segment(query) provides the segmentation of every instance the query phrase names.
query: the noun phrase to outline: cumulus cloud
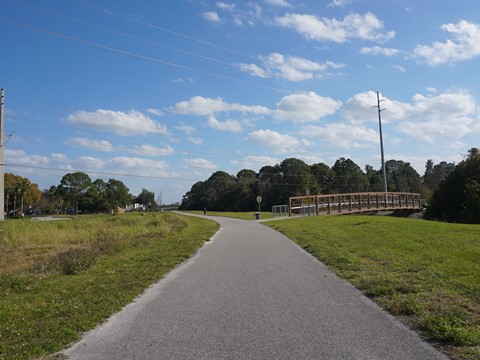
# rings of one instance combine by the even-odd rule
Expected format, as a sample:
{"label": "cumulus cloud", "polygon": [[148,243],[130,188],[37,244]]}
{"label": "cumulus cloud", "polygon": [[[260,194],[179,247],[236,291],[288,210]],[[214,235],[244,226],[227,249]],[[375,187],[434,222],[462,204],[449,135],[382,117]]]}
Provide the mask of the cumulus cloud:
{"label": "cumulus cloud", "polygon": [[324,63],[320,63],[299,57],[291,56],[287,56],[277,53],[272,53],[267,56],[260,56],[261,66],[254,64],[240,64],[238,65],[241,70],[249,73],[253,76],[265,78],[270,77],[276,77],[296,82],[311,79],[315,77],[322,77],[324,72],[325,72],[329,69],[339,69],[345,67],[345,64],[340,64],[329,61]]}
{"label": "cumulus cloud", "polygon": [[221,1],[217,1],[216,4],[216,6],[222,10],[231,12],[235,10],[235,4],[231,3],[226,3]]}
{"label": "cumulus cloud", "polygon": [[190,100],[177,103],[174,107],[168,108],[172,112],[178,114],[197,116],[207,116],[224,112],[235,112],[259,114],[267,114],[271,111],[267,108],[262,106],[248,106],[235,103],[228,103],[219,98],[207,98],[199,96],[194,96]]}
{"label": "cumulus cloud", "polygon": [[333,0],[331,3],[327,4],[327,7],[344,7],[350,4],[351,2],[351,0]]}
{"label": "cumulus cloud", "polygon": [[342,123],[334,123],[323,126],[317,126],[313,125],[305,126],[300,132],[301,135],[318,139],[322,139],[337,147],[349,149],[350,148],[365,148],[378,143],[378,133],[372,129],[362,126],[358,126]]}
{"label": "cumulus cloud", "polygon": [[6,148],[4,153],[5,159],[5,164],[8,168],[8,164],[12,164],[17,166],[28,167],[32,167],[45,166],[50,163],[50,159],[46,156],[34,155],[28,155],[25,151],[21,150],[10,149]]}
{"label": "cumulus cloud", "polygon": [[[432,93],[428,95],[416,94],[410,103],[397,101],[379,96],[386,101],[381,101],[382,113],[382,123],[394,122],[397,130],[401,133],[408,135],[408,137],[431,143],[440,138],[458,139],[474,133],[474,125],[478,120],[478,107],[472,95],[465,91],[449,91],[442,93]],[[370,91],[355,95],[346,102],[342,110],[342,117],[356,127],[368,122],[378,123],[377,109],[371,107],[377,104],[376,92]]]}
{"label": "cumulus cloud", "polygon": [[451,34],[453,38],[449,39],[445,42],[435,42],[430,45],[418,45],[414,50],[414,56],[432,66],[448,63],[452,63],[470,59],[480,55],[480,24],[462,20],[455,24],[451,23],[442,25],[441,29]]}
{"label": "cumulus cloud", "polygon": [[98,171],[99,173],[110,172],[130,174],[134,174],[142,176],[167,176],[165,170],[168,166],[166,162],[135,157],[130,157],[122,156],[109,159],[100,158],[88,156],[83,156],[71,161],[72,165],[90,172]]}
{"label": "cumulus cloud", "polygon": [[355,13],[348,14],[343,20],[324,18],[320,18],[314,15],[288,13],[282,17],[276,17],[274,23],[283,27],[292,29],[303,35],[306,39],[321,41],[331,41],[341,43],[354,39],[366,40],[380,42],[385,42],[391,39],[396,35],[394,31],[384,32],[384,23],[374,14],[369,12],[363,15]]}
{"label": "cumulus cloud", "polygon": [[[194,97],[187,101],[178,102],[174,107],[168,109],[174,113],[195,116],[211,116],[222,113],[235,112],[246,113],[256,115],[270,115],[279,120],[289,120],[299,122],[317,121],[326,116],[333,114],[341,107],[342,103],[331,98],[318,95],[313,92],[288,95],[282,98],[276,105],[276,109],[269,109],[263,106],[251,106],[234,103],[229,103],[220,98],[215,99],[198,96]],[[221,124],[213,120],[210,120],[209,126],[225,126],[234,127],[238,130],[238,124],[233,123]]]}
{"label": "cumulus cloud", "polygon": [[[367,122],[378,122],[378,110],[373,106],[377,106],[377,93],[372,91],[360,93],[355,95],[347,101],[342,109],[342,115],[344,119],[357,124]],[[382,113],[382,119],[386,124],[390,121],[402,119],[412,112],[412,107],[409,103],[404,103],[389,99],[380,94],[381,101],[380,105],[382,109],[386,109]]]}
{"label": "cumulus cloud", "polygon": [[210,170],[216,170],[217,166],[212,162],[203,158],[197,158],[193,159],[185,159],[185,166],[189,167],[205,169]]}
{"label": "cumulus cloud", "polygon": [[277,164],[281,161],[280,159],[268,156],[247,156],[242,160],[243,166],[244,168],[249,169],[258,169],[264,166],[268,165],[273,166]]}
{"label": "cumulus cloud", "polygon": [[112,152],[114,149],[113,145],[108,141],[104,140],[98,140],[90,139],[82,137],[76,137],[68,140],[67,139],[67,143],[75,147],[82,147],[90,149],[95,151]]}
{"label": "cumulus cloud", "polygon": [[386,48],[378,46],[373,46],[375,47],[364,47],[360,50],[362,54],[373,55],[381,55],[389,57],[396,55],[400,52],[398,49],[392,48]]}
{"label": "cumulus cloud", "polygon": [[148,156],[165,156],[170,155],[175,153],[174,148],[169,145],[167,145],[163,147],[159,147],[149,144],[142,144],[144,145],[135,146],[129,149],[128,150],[129,153],[137,155]]}
{"label": "cumulus cloud", "polygon": [[188,135],[192,134],[196,132],[196,129],[194,127],[187,125],[183,123],[180,123],[182,124],[174,128],[177,129],[183,132]]}
{"label": "cumulus cloud", "polygon": [[202,13],[202,17],[206,20],[213,23],[219,23],[222,21],[217,13],[212,11],[213,12],[206,12]]}
{"label": "cumulus cloud", "polygon": [[67,122],[74,124],[84,126],[99,131],[108,132],[112,132],[118,135],[125,136],[132,136],[148,134],[156,134],[169,135],[166,126],[155,121],[146,115],[138,111],[132,110],[128,112],[114,111],[100,109],[94,112],[78,111],[72,114],[67,117]]}
{"label": "cumulus cloud", "polygon": [[265,4],[266,3],[273,6],[282,7],[292,7],[292,6],[288,1],[284,0],[265,0]]}
{"label": "cumulus cloud", "polygon": [[153,108],[148,108],[150,109],[145,110],[149,113],[159,116],[163,116],[163,112],[161,110]]}
{"label": "cumulus cloud", "polygon": [[252,132],[248,135],[248,140],[254,142],[271,147],[275,148],[277,152],[283,153],[287,148],[290,150],[300,145],[301,143],[299,140],[292,136],[285,134],[281,134],[275,131],[270,130],[259,130]]}
{"label": "cumulus cloud", "polygon": [[306,122],[317,121],[326,116],[334,114],[341,106],[341,102],[328,97],[324,97],[312,92],[308,93],[296,94],[286,96],[277,103],[277,109],[274,114],[275,118],[283,120],[292,120],[298,122]]}
{"label": "cumulus cloud", "polygon": [[220,121],[215,118],[214,116],[210,116],[208,121],[208,125],[213,128],[217,130],[229,132],[241,132],[243,129],[242,124],[238,121],[232,119],[228,119],[224,121]]}

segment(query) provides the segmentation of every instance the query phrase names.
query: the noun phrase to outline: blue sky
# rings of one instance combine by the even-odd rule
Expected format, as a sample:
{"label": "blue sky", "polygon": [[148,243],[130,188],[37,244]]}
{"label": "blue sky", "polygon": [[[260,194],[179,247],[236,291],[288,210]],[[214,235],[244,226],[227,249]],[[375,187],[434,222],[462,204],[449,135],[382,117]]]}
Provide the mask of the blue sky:
{"label": "blue sky", "polygon": [[221,170],[234,175],[242,169],[259,170],[262,166],[277,164],[288,157],[296,157],[310,164],[322,162],[330,166],[340,157],[350,158],[362,168],[366,165],[381,168],[375,91],[381,93],[382,118],[385,158],[407,161],[423,176],[426,160],[460,162],[471,147],[480,147],[479,85],[478,76],[480,61],[480,2],[469,0],[330,0],[320,1],[254,0],[250,1],[136,0],[0,0],[0,26],[2,50],[0,54],[0,87],[5,88],[5,170],[28,178],[42,189],[58,184],[66,171],[85,171],[94,179],[120,179],[135,196],[144,188],[162,195],[163,204],[179,201],[195,182],[207,179],[214,171]]}

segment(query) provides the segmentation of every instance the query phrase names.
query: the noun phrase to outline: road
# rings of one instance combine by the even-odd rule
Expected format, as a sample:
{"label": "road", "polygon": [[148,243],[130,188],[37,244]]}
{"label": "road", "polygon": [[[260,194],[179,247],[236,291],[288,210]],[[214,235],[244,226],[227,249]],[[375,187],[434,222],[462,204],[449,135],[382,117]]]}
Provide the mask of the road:
{"label": "road", "polygon": [[353,359],[447,359],[350,285],[334,275],[320,262],[282,235],[258,222],[216,217],[208,217],[221,223],[220,231],[192,257],[103,324],[87,334],[82,340],[64,352],[70,360],[90,359]]}

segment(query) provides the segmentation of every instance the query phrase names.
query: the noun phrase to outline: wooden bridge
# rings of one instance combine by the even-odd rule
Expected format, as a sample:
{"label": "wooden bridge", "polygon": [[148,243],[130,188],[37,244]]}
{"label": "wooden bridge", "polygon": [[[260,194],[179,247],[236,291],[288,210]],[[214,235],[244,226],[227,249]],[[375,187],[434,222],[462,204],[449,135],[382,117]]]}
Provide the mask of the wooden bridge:
{"label": "wooden bridge", "polygon": [[409,211],[422,210],[421,198],[420,194],[411,193],[377,192],[370,192],[368,193],[334,194],[294,197],[289,197],[289,216],[304,216],[329,214],[334,215],[375,212],[404,210]]}

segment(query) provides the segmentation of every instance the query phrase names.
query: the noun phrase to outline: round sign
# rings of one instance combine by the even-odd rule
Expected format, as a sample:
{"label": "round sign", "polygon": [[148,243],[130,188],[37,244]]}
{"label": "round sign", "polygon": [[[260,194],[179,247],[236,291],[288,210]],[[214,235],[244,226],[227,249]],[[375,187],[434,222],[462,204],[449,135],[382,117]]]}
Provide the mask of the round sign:
{"label": "round sign", "polygon": [[256,200],[258,201],[256,202],[260,204],[262,201],[262,197],[261,196],[257,196]]}

